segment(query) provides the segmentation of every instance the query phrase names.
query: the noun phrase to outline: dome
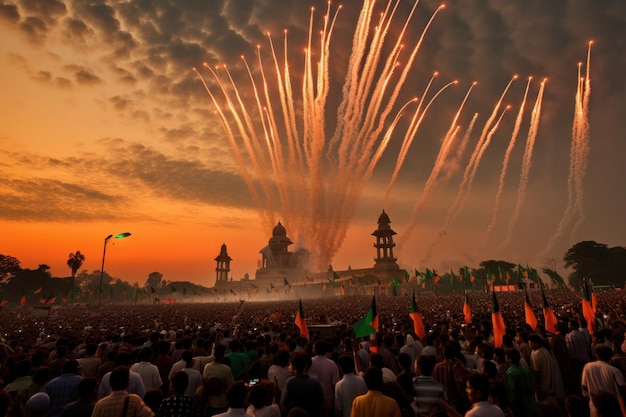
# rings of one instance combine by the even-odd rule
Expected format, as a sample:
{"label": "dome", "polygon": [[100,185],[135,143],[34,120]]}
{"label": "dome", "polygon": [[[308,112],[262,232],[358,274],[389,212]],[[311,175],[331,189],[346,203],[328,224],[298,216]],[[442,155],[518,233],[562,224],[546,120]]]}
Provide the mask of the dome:
{"label": "dome", "polygon": [[274,228],[272,234],[273,237],[284,237],[287,235],[285,227],[280,223],[280,220],[277,225]]}
{"label": "dome", "polygon": [[381,214],[378,219],[378,224],[387,224],[387,226],[390,222],[390,219],[386,212],[383,210]]}

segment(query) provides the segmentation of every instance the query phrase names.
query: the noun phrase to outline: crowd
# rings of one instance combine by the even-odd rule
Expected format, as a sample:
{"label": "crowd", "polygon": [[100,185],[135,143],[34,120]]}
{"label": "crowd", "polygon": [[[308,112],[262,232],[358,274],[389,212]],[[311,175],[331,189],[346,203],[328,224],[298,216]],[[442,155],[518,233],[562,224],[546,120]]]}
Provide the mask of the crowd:
{"label": "crowd", "polygon": [[[592,327],[583,319],[580,297],[571,291],[551,291],[546,295],[559,320],[557,333],[546,332],[541,324],[533,330],[524,320],[524,293],[501,293],[497,296],[507,329],[501,343],[494,343],[491,318],[491,295],[471,294],[472,323],[464,322],[462,295],[430,295],[416,298],[428,334],[420,339],[408,314],[410,297],[376,297],[379,333],[362,339],[354,337],[353,326],[371,306],[372,296],[328,298],[302,301],[310,340],[302,336],[294,321],[299,301],[289,300],[279,303],[249,301],[237,303],[105,306],[94,308],[79,306],[50,310],[47,315],[24,307],[0,311],[2,342],[0,346],[0,416],[99,417],[140,416],[224,416],[319,417],[528,416],[620,416],[626,396],[624,377],[626,370],[626,300],[621,291],[598,292],[598,316]],[[531,300],[539,300],[539,294],[531,294]],[[542,324],[541,309],[535,309]]]}

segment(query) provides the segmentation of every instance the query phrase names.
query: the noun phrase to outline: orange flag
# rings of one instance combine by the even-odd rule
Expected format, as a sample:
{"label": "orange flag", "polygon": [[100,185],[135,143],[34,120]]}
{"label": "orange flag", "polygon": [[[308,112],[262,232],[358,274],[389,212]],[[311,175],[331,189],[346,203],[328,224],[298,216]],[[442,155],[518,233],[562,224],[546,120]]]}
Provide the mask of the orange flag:
{"label": "orange flag", "polygon": [[465,296],[465,298],[463,310],[464,316],[464,320],[466,324],[470,324],[472,320],[472,316],[471,309],[469,301],[469,295],[466,291]]}
{"label": "orange flag", "polygon": [[553,311],[549,305],[542,286],[541,285],[541,289],[543,301],[543,311],[545,323],[545,327],[546,331],[556,334],[559,332],[557,324],[559,323]]}
{"label": "orange flag", "polygon": [[528,325],[534,330],[532,331],[536,330],[538,323],[536,316],[530,304],[529,297],[527,292],[525,288],[525,301],[524,305],[525,315],[525,320]]}
{"label": "orange flag", "polygon": [[310,340],[309,335],[308,328],[305,321],[301,299],[299,302],[299,309],[296,314],[295,322],[296,326],[300,329],[300,334],[305,337],[308,341]]}
{"label": "orange flag", "polygon": [[494,340],[494,347],[498,348],[502,346],[502,339],[505,333],[505,325],[500,311],[499,306],[495,292],[492,291],[492,295],[493,299],[492,304],[492,320]]}
{"label": "orange flag", "polygon": [[426,334],[421,315],[418,310],[414,293],[412,296],[412,300],[409,311],[409,317],[413,320],[414,328],[414,332],[422,341],[426,338]]}

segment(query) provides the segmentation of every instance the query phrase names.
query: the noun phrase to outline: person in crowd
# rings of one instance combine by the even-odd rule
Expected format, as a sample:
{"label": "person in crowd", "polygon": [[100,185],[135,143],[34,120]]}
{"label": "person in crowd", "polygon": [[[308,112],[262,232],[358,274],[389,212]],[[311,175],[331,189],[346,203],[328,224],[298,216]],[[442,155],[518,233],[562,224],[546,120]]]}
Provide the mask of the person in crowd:
{"label": "person in crowd", "polygon": [[161,403],[157,415],[159,417],[176,417],[180,416],[191,417],[200,417],[200,411],[197,402],[193,396],[189,396],[185,394],[188,386],[189,378],[188,374],[183,371],[179,371],[171,378],[172,395],[166,398]]}
{"label": "person in crowd", "polygon": [[273,400],[276,395],[272,395],[273,393],[277,393],[275,385],[271,383],[265,384],[256,384],[250,391],[248,397],[249,406],[245,412],[255,417],[281,417],[281,412],[279,404],[273,401]]}
{"label": "person in crowd", "polygon": [[226,391],[234,382],[234,378],[230,367],[225,364],[225,356],[226,346],[222,344],[216,346],[214,354],[215,358],[213,362],[206,365],[203,372],[203,378],[204,382],[203,389],[203,402],[205,406],[207,415],[210,416],[221,413],[226,411],[228,407],[228,401],[226,395]]}
{"label": "person in crowd", "polygon": [[114,417],[123,416],[146,417],[154,417],[154,413],[144,402],[140,396],[128,392],[129,378],[130,372],[127,366],[118,366],[110,374],[109,382],[111,388],[111,392],[95,404],[91,417]]}
{"label": "person in crowd", "polygon": [[609,363],[613,354],[612,349],[607,346],[598,346],[596,350],[596,361],[590,362],[585,365],[582,372],[581,383],[582,392],[584,396],[589,398],[589,403],[590,413],[592,417],[599,417],[601,414],[597,409],[593,400],[593,394],[607,393],[613,396],[617,399],[621,398],[623,403],[626,398],[626,393],[625,382],[622,373],[615,367]]}
{"label": "person in crowd", "polygon": [[290,362],[294,375],[287,380],[284,391],[281,398],[281,410],[283,414],[287,414],[292,408],[297,407],[303,408],[309,415],[309,417],[322,417],[326,416],[326,410],[324,406],[324,397],[322,387],[319,381],[315,378],[311,378],[308,372],[310,360],[304,352],[292,354]]}
{"label": "person in crowd", "polygon": [[417,417],[424,417],[428,416],[433,412],[437,410],[439,402],[446,399],[443,385],[434,380],[432,374],[436,363],[434,357],[421,355],[416,359],[415,366],[416,377],[414,379],[413,384],[415,395],[415,401]]}
{"label": "person in crowd", "polygon": [[368,390],[366,394],[356,397],[353,402],[350,417],[378,417],[382,416],[395,417],[401,417],[401,411],[399,406],[395,400],[382,394],[381,390],[383,386],[383,377],[381,369],[370,367],[365,372],[364,378]]}
{"label": "person in crowd", "polygon": [[49,395],[50,399],[50,408],[48,414],[49,417],[60,417],[63,408],[70,402],[78,399],[78,386],[83,378],[80,372],[80,368],[78,363],[74,358],[65,362],[61,375],[49,381],[44,387],[42,391]]}
{"label": "person in crowd", "polygon": [[357,396],[366,394],[368,390],[365,382],[363,378],[355,374],[355,358],[350,355],[342,355],[339,359],[339,366],[343,376],[335,386],[335,413],[336,417],[349,417],[350,415],[353,401]]}
{"label": "person in crowd", "polygon": [[328,346],[326,340],[321,339],[316,342],[314,346],[315,356],[312,357],[309,373],[315,376],[322,386],[322,391],[324,395],[324,405],[328,413],[332,415],[334,407],[335,385],[339,380],[339,369],[336,363],[332,360],[326,357]]}
{"label": "person in crowd", "polygon": [[535,391],[533,374],[529,369],[520,365],[521,355],[519,351],[515,349],[511,349],[506,352],[507,363],[510,365],[505,374],[506,384],[508,392],[509,405],[516,417],[538,417],[538,412],[534,395]]}
{"label": "person in crowd", "polygon": [[228,408],[226,412],[217,415],[217,417],[246,417],[251,415],[247,414],[244,408],[247,395],[247,388],[244,382],[240,381],[236,381],[228,389],[226,394],[228,402]]}
{"label": "person in crowd", "polygon": [[64,407],[61,414],[61,417],[82,417],[91,415],[95,406],[97,389],[97,379],[93,377],[84,377],[79,383],[77,388],[78,392],[78,400],[71,402]]}
{"label": "person in crowd", "polygon": [[149,347],[143,347],[139,353],[140,361],[131,365],[130,370],[131,372],[135,372],[140,375],[145,389],[147,391],[154,389],[159,389],[163,384],[158,367],[150,362],[153,356],[153,350]]}

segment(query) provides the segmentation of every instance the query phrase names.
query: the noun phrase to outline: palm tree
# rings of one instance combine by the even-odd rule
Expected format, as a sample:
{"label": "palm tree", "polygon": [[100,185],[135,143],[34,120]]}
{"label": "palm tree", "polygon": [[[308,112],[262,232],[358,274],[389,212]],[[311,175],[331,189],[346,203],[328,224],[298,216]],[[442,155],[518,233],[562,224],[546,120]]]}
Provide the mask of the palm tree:
{"label": "palm tree", "polygon": [[67,263],[71,270],[71,288],[74,288],[74,283],[75,277],[77,272],[83,264],[85,260],[85,256],[79,251],[74,252],[76,253],[70,253],[68,258]]}

